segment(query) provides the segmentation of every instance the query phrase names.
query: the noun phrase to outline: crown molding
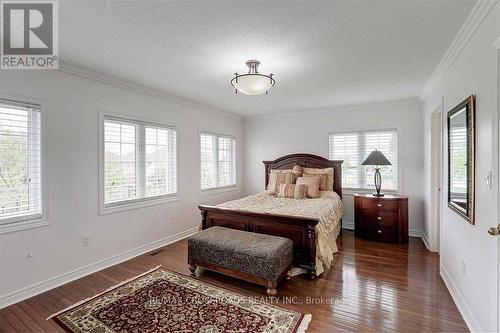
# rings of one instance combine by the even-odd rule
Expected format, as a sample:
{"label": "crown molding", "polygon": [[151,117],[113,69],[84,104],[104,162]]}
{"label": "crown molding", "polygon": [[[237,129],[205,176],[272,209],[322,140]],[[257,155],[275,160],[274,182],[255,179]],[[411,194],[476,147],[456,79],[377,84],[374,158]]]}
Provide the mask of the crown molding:
{"label": "crown molding", "polygon": [[156,98],[173,103],[199,111],[214,113],[226,117],[240,121],[244,118],[233,113],[211,107],[207,105],[195,102],[191,100],[176,96],[168,93],[164,91],[151,88],[122,79],[106,74],[97,72],[60,61],[58,71],[67,74],[91,80],[112,86],[128,90],[140,94]]}
{"label": "crown molding", "polygon": [[333,105],[332,107],[313,109],[304,109],[291,112],[286,112],[248,116],[244,117],[244,122],[287,118],[305,115],[309,116],[314,115],[320,115],[334,113],[340,111],[350,111],[354,112],[359,111],[366,110],[367,107],[378,107],[391,108],[396,107],[419,106],[422,104],[421,100],[416,96],[412,98],[393,100],[383,101],[379,101],[371,103],[341,105]]}
{"label": "crown molding", "polygon": [[425,86],[420,96],[423,100],[431,91],[453,63],[462,50],[492,9],[497,2],[498,1],[486,0],[481,0],[477,2],[448,49]]}

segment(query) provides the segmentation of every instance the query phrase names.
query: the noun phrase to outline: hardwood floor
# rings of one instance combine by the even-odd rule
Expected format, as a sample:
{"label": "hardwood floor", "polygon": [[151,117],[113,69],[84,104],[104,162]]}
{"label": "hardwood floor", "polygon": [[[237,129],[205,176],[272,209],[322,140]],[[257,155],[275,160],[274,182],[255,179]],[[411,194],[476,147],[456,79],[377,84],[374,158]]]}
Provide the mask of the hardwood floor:
{"label": "hardwood floor", "polygon": [[[308,332],[333,332],[337,331],[376,332],[396,332],[467,331],[467,328],[439,274],[439,256],[426,250],[420,239],[410,238],[409,244],[402,245],[377,243],[355,238],[352,232],[344,231],[342,252],[335,257],[333,266],[325,276],[313,281],[298,275],[278,288],[278,296],[289,297],[295,304],[282,305],[313,315]],[[146,254],[80,279],[0,310],[0,332],[58,332],[63,330],[54,322],[44,320],[50,315],[85,298],[90,297],[118,283],[159,265],[184,274],[189,274],[187,262],[187,244],[184,239],[152,253]],[[265,297],[264,288],[210,272],[204,272],[200,279],[246,295]],[[317,297],[316,301],[326,300],[333,304],[296,304],[307,301],[306,297]]]}

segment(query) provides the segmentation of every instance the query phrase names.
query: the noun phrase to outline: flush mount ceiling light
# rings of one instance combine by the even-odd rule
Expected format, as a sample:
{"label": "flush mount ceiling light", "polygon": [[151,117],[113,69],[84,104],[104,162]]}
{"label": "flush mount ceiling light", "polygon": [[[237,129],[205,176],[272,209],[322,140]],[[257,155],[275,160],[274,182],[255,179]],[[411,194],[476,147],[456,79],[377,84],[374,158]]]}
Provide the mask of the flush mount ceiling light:
{"label": "flush mount ceiling light", "polygon": [[274,74],[270,73],[269,75],[261,74],[258,72],[257,67],[259,66],[260,62],[256,60],[249,60],[245,63],[249,68],[248,74],[241,74],[235,73],[235,77],[231,81],[231,85],[236,89],[236,93],[239,91],[247,95],[259,95],[265,93],[267,94],[268,90],[275,85],[275,81],[273,77]]}

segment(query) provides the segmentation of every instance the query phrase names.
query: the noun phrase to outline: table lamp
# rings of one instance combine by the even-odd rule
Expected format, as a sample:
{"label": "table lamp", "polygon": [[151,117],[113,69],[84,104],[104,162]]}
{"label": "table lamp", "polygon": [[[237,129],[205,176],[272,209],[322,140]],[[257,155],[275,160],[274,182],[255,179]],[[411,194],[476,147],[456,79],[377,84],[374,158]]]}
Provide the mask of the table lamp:
{"label": "table lamp", "polygon": [[374,179],[376,191],[373,196],[378,197],[382,197],[385,195],[382,193],[380,193],[382,180],[381,175],[379,170],[379,166],[388,165],[393,165],[389,161],[383,154],[380,150],[373,150],[361,165],[365,165],[376,166],[375,170]]}

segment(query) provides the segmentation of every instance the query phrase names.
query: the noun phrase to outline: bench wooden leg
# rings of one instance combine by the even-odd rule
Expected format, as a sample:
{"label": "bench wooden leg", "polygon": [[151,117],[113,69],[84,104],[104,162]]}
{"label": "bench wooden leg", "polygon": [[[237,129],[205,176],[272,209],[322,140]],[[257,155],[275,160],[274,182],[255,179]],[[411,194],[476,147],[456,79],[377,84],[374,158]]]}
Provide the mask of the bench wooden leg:
{"label": "bench wooden leg", "polygon": [[267,294],[270,296],[275,296],[277,293],[276,286],[277,288],[277,281],[270,280],[268,281],[267,282]]}
{"label": "bench wooden leg", "polygon": [[190,272],[193,274],[195,273],[197,266],[192,264],[190,264],[189,267]]}
{"label": "bench wooden leg", "polygon": [[267,294],[270,296],[275,296],[277,294],[277,290],[275,289],[267,289]]}

